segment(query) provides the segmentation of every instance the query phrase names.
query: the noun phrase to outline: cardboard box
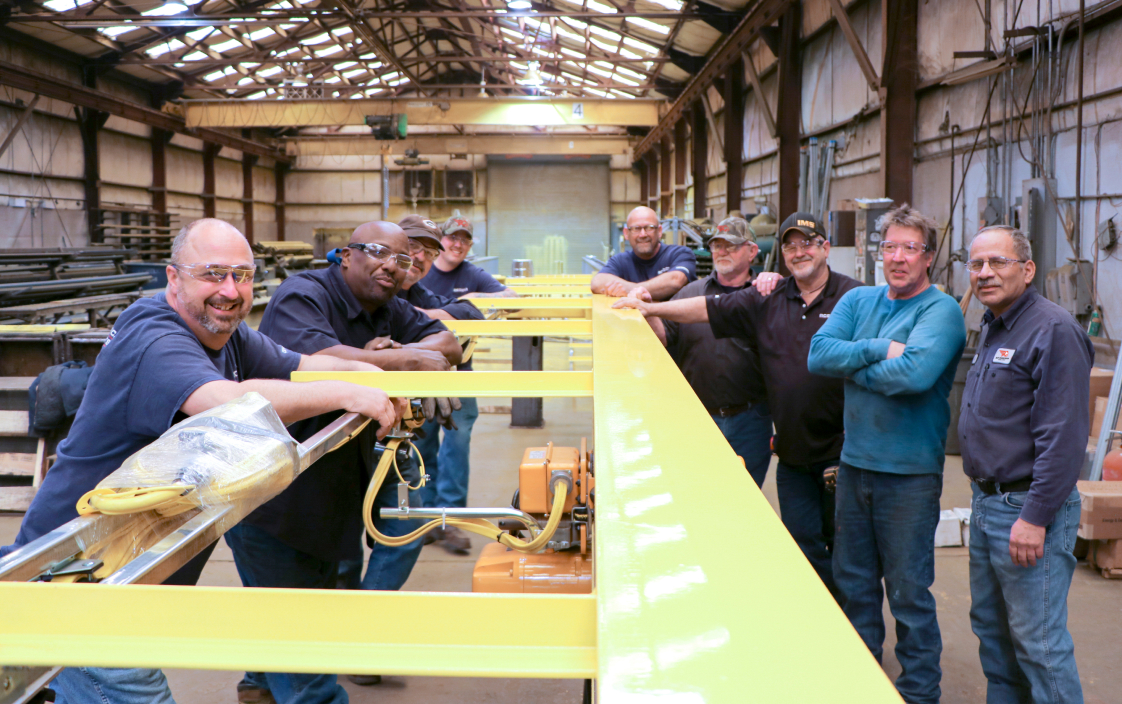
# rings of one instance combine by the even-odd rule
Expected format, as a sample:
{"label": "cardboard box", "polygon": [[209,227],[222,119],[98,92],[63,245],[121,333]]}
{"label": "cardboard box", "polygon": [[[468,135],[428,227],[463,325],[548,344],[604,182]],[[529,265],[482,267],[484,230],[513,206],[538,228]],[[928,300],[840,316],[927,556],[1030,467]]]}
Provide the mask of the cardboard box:
{"label": "cardboard box", "polygon": [[962,538],[961,522],[959,518],[953,510],[942,510],[940,513],[940,520],[935,533],[935,547],[959,547],[963,545]]}
{"label": "cardboard box", "polygon": [[1108,397],[1114,374],[1113,369],[1106,369],[1098,367],[1092,367],[1090,375],[1089,386],[1090,384],[1089,409],[1090,416],[1094,419],[1096,399],[1098,397]]}
{"label": "cardboard box", "polygon": [[1122,540],[1096,540],[1089,542],[1087,558],[1089,565],[1100,571],[1105,578],[1113,578],[1122,577]]}
{"label": "cardboard box", "polygon": [[960,520],[961,524],[962,546],[970,547],[970,524],[972,512],[972,508],[954,508],[953,511],[956,517]]}
{"label": "cardboard box", "polygon": [[[1092,421],[1091,425],[1090,436],[1097,442],[1102,428],[1104,424],[1108,398],[1103,396],[1092,398],[1094,409],[1091,417]],[[1115,427],[1116,430],[1122,430],[1122,412],[1120,412]]]}
{"label": "cardboard box", "polygon": [[1081,514],[1078,535],[1087,540],[1106,540],[1122,538],[1122,481],[1078,481],[1077,486],[1081,499]]}

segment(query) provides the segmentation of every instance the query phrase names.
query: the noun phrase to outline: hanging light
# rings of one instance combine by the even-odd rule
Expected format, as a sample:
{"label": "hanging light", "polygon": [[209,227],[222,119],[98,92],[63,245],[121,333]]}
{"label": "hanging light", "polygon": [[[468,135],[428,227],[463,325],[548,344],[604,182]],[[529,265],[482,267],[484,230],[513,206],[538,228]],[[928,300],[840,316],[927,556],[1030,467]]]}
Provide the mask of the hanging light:
{"label": "hanging light", "polygon": [[532,9],[532,4],[530,0],[510,0],[507,4],[508,9],[519,11]]}
{"label": "hanging light", "polygon": [[533,61],[529,63],[528,70],[524,77],[518,80],[519,84],[531,86],[541,86],[544,82],[539,70],[539,62]]}
{"label": "hanging light", "polygon": [[481,72],[480,89],[478,95],[479,98],[485,98],[489,97],[489,96],[485,88],[486,81],[485,76],[485,69]]}

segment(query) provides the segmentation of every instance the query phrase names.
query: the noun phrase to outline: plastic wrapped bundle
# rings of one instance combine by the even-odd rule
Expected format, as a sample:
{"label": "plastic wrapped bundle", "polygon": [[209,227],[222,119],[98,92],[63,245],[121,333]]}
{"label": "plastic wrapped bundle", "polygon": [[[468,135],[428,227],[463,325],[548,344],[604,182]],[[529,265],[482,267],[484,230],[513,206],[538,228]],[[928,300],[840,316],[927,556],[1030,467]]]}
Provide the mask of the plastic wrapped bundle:
{"label": "plastic wrapped bundle", "polygon": [[81,499],[77,506],[79,513],[125,514],[153,510],[161,516],[173,516],[196,507],[207,507],[254,498],[260,503],[273,497],[289,485],[301,470],[301,460],[304,450],[287,432],[283,423],[269,402],[259,394],[251,392],[237,399],[189,418],[173,426],[157,440],[133,455]]}

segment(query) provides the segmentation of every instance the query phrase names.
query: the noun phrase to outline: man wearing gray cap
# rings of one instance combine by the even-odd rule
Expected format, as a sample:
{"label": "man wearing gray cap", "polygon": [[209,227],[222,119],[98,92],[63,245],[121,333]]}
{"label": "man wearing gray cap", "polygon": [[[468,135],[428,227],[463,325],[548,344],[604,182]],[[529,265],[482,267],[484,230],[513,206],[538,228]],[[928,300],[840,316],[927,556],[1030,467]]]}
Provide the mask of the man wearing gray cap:
{"label": "man wearing gray cap", "polygon": [[[732,338],[716,339],[709,323],[680,323],[648,317],[654,330],[711,416],[758,486],[762,486],[770,463],[772,423],[757,354],[744,340]],[[760,251],[745,219],[731,216],[721,222],[707,245],[712,253],[714,271],[708,276],[688,284],[676,293],[671,300],[731,293],[751,286],[753,278],[751,266]]]}

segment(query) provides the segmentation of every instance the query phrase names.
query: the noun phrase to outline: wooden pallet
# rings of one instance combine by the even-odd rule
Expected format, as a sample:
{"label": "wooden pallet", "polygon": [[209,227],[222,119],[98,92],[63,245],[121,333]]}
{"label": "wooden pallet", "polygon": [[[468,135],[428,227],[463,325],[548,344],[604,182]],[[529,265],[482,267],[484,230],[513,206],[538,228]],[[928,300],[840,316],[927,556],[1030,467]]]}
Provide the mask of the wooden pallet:
{"label": "wooden pallet", "polygon": [[[50,460],[46,455],[47,441],[43,438],[39,438],[36,444],[36,453],[0,452],[0,477],[31,477],[31,486],[8,486],[0,487],[0,512],[26,512],[44,477]],[[15,438],[28,437],[28,411],[0,411],[0,437]]]}

